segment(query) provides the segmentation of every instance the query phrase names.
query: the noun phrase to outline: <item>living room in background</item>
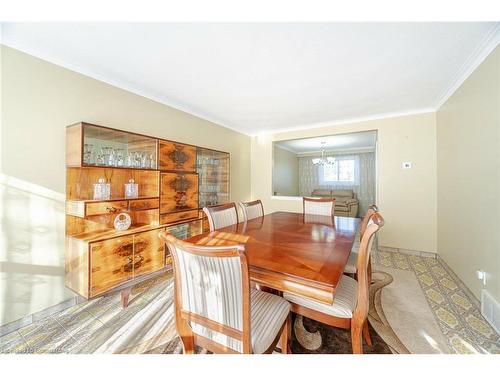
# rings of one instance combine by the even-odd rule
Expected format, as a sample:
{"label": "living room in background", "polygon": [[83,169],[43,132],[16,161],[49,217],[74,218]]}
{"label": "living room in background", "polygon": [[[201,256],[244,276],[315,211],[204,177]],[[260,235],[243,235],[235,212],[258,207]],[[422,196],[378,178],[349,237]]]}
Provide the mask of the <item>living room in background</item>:
{"label": "living room in background", "polygon": [[336,198],[335,210],[336,215],[354,217],[362,215],[370,204],[375,203],[376,191],[376,147],[377,131],[367,131],[327,136],[279,141],[273,143],[273,196],[293,196],[332,197]]}

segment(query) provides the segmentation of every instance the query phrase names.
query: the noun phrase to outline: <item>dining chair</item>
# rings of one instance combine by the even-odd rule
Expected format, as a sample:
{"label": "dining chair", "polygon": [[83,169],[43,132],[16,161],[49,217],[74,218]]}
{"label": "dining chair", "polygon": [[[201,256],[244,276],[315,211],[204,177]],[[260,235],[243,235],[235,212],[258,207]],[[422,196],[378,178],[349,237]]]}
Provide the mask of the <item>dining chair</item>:
{"label": "dining chair", "polygon": [[303,214],[313,215],[334,216],[334,206],[335,198],[313,198],[303,197]]}
{"label": "dining chair", "polygon": [[250,202],[239,202],[239,204],[241,208],[243,213],[244,221],[252,220],[252,219],[264,216],[264,211],[262,202],[259,198],[259,200],[255,200]]}
{"label": "dining chair", "polygon": [[[357,260],[359,249],[360,242],[363,235],[365,231],[369,221],[373,214],[379,211],[377,206],[374,204],[369,206],[360,224],[359,236],[353,245],[347,264],[344,270],[344,273],[351,274],[357,274]],[[369,277],[371,281],[371,258],[369,264]]]}
{"label": "dining chair", "polygon": [[174,283],[174,298],[176,325],[177,332],[182,342],[184,354],[193,354],[196,345],[214,353],[271,353],[279,341],[284,354],[288,353],[290,303],[281,297],[254,289],[250,289],[248,263],[244,245],[218,246],[200,246],[191,244],[178,239],[164,230],[160,235],[169,249],[173,259]]}
{"label": "dining chair", "polygon": [[238,224],[238,215],[236,205],[233,201],[232,203],[225,204],[212,207],[204,207],[203,209],[208,219],[210,231],[213,231],[227,226],[234,225]]}
{"label": "dining chair", "polygon": [[358,270],[358,276],[357,280],[343,274],[335,291],[334,300],[332,304],[327,304],[305,297],[300,296],[287,292],[283,293],[283,297],[292,303],[292,312],[334,327],[350,329],[351,333],[352,349],[353,353],[358,354],[363,354],[362,343],[362,334],[368,345],[372,345],[367,319],[369,307],[369,285],[367,271],[371,247],[375,234],[384,224],[384,220],[379,213],[375,213],[370,219],[368,223],[360,244],[357,266]]}

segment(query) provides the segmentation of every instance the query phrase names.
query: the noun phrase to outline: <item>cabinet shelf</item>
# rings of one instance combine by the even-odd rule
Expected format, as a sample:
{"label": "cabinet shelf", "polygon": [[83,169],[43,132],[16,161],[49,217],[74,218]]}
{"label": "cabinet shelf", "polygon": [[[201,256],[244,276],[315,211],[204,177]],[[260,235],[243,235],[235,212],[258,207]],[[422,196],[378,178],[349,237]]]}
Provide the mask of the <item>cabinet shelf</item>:
{"label": "cabinet shelf", "polygon": [[113,228],[109,228],[100,230],[94,230],[90,232],[86,232],[75,235],[69,237],[75,240],[82,241],[90,243],[109,239],[119,237],[126,236],[152,230],[162,228],[157,225],[133,225],[128,229],[123,231],[119,231]]}
{"label": "cabinet shelf", "polygon": [[201,230],[198,231],[193,225],[201,225],[202,218],[191,219],[163,225],[133,225],[128,229],[123,231],[119,231],[113,228],[111,228],[82,233],[76,235],[68,236],[70,239],[91,243],[118,237],[124,237],[135,234],[158,229],[168,229],[176,236],[176,229],[179,228],[185,227],[195,234],[201,234]]}
{"label": "cabinet shelf", "polygon": [[160,197],[158,196],[140,196],[135,198],[117,197],[113,197],[109,199],[96,200],[90,199],[80,199],[70,200],[74,202],[91,203],[105,202],[126,201],[132,201],[148,199],[156,199]]}

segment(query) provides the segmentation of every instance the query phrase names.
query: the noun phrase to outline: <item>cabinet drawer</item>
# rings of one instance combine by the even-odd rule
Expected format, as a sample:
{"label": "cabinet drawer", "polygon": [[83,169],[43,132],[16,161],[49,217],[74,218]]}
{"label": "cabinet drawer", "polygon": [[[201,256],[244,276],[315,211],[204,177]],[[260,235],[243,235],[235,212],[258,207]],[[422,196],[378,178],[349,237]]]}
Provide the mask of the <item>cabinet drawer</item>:
{"label": "cabinet drawer", "polygon": [[160,208],[160,214],[198,208],[198,174],[180,173],[161,173],[161,185]]}
{"label": "cabinet drawer", "polygon": [[191,210],[189,211],[185,211],[167,214],[164,214],[160,215],[160,224],[166,224],[189,219],[194,219],[198,218],[198,210]]}
{"label": "cabinet drawer", "polygon": [[138,234],[134,236],[134,277],[137,277],[141,275],[157,271],[164,267],[165,263],[165,246],[163,242],[159,237],[159,233],[164,229],[159,229]]}
{"label": "cabinet drawer", "polygon": [[90,269],[91,273],[90,280],[90,297],[94,297],[107,291],[133,278],[133,260],[134,236],[130,235],[107,240],[90,244],[90,258],[91,264]]}
{"label": "cabinet drawer", "polygon": [[128,202],[127,199],[122,201],[104,202],[100,202],[86,203],[86,216],[98,215],[105,214],[127,210],[128,206]]}
{"label": "cabinet drawer", "polygon": [[129,203],[129,209],[132,210],[143,210],[154,209],[159,208],[159,199],[153,198],[154,199],[149,199],[131,200]]}
{"label": "cabinet drawer", "polygon": [[196,147],[177,143],[168,141],[159,141],[159,170],[175,170],[191,172],[195,172],[196,168]]}

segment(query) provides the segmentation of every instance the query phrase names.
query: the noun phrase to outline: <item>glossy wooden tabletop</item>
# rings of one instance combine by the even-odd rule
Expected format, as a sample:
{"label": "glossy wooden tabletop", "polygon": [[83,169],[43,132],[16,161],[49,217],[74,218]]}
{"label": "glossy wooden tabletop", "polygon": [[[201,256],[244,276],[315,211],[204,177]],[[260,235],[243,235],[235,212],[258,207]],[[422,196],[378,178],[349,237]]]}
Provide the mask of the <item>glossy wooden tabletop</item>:
{"label": "glossy wooden tabletop", "polygon": [[188,242],[210,246],[244,243],[249,263],[251,280],[277,290],[290,292],[332,304],[334,294],[348,260],[360,220],[356,218],[340,217],[330,217],[283,212],[276,212],[247,222],[223,228],[219,230],[190,238]]}

